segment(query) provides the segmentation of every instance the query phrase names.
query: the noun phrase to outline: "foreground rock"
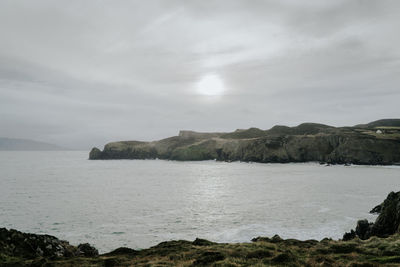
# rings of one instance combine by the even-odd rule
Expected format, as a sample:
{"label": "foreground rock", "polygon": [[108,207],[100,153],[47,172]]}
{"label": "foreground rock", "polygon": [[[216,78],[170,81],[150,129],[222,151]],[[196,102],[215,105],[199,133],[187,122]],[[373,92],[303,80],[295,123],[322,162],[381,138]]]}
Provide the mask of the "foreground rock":
{"label": "foreground rock", "polygon": [[370,222],[366,220],[361,220],[357,222],[356,231],[352,230],[350,233],[346,233],[342,239],[347,240],[357,237],[364,240],[369,238],[373,236],[382,237],[387,237],[396,233],[400,233],[400,192],[391,192],[384,201],[383,203],[377,206],[371,210],[371,213],[378,213],[379,215],[374,223]]}
{"label": "foreground rock", "polygon": [[47,235],[41,235],[25,233],[12,229],[8,230],[5,228],[0,228],[0,262],[14,259],[14,258],[27,260],[41,258],[65,258],[81,256],[88,256],[92,257],[98,255],[98,250],[88,244],[83,244],[76,247],[71,245],[66,241],[60,240],[53,236]]}
{"label": "foreground rock", "polygon": [[89,159],[153,159],[190,160],[211,160],[215,159],[223,161],[283,162],[300,162],[315,161],[342,164],[400,164],[400,118],[390,120],[382,120],[363,125],[359,125],[352,127],[332,127],[327,125],[311,123],[305,123],[295,127],[277,126],[265,131],[255,128],[240,130],[230,133],[200,133],[189,131],[182,131],[176,136],[152,142],[124,141],[106,144],[103,151],[93,148],[89,155]]}

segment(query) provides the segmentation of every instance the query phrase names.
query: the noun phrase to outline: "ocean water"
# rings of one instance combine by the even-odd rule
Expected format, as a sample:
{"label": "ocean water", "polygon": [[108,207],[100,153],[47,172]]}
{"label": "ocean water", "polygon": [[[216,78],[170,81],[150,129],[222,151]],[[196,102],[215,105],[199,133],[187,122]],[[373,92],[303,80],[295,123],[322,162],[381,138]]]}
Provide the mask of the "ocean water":
{"label": "ocean water", "polygon": [[324,166],[317,163],[287,164],[230,163],[209,161],[203,162],[180,162],[157,160],[127,160],[89,161],[87,151],[29,152],[12,152],[0,151],[0,227],[13,228],[21,231],[50,234],[76,245],[82,242],[94,244],[102,253],[125,245],[135,249],[150,247],[163,241],[180,239],[193,240],[198,237],[220,242],[249,242],[253,237],[279,235],[284,238],[310,239],[341,238],[344,232],[354,228],[356,220],[366,218],[372,220],[376,217],[367,212],[381,202],[389,192],[400,190],[400,168],[392,166]]}

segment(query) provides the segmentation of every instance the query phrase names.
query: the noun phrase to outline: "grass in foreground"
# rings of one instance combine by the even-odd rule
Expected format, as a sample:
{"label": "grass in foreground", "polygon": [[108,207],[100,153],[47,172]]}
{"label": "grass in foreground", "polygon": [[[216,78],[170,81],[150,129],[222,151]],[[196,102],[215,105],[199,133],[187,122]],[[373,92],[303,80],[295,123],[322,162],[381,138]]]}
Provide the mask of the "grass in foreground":
{"label": "grass in foreground", "polygon": [[367,240],[356,239],[349,241],[337,241],[326,239],[319,241],[314,240],[302,241],[291,239],[283,240],[276,236],[270,239],[261,237],[255,239],[250,243],[235,243],[229,244],[215,243],[197,238],[194,242],[184,241],[174,241],[164,242],[148,249],[138,251],[127,248],[120,248],[112,252],[95,257],[79,257],[54,259],[38,258],[34,260],[25,260],[17,258],[8,258],[0,255],[0,266],[112,266],[366,266],[400,266],[400,235],[396,234],[388,238],[381,238],[373,237]]}

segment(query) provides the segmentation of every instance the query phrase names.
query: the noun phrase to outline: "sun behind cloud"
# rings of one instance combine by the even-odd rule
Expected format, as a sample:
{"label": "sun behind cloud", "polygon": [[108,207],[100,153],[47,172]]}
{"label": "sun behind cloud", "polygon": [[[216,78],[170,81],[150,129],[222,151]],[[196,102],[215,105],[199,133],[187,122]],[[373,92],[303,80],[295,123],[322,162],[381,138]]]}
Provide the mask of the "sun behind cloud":
{"label": "sun behind cloud", "polygon": [[201,95],[210,96],[218,96],[223,95],[226,90],[223,80],[221,79],[219,75],[215,74],[205,74],[196,84],[196,92]]}

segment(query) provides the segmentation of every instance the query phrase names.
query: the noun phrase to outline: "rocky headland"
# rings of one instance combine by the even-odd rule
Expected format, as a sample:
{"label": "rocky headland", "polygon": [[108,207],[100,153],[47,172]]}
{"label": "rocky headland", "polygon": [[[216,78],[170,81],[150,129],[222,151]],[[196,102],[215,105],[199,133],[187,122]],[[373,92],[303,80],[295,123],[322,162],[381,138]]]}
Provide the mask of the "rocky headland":
{"label": "rocky headland", "polygon": [[277,163],[318,161],[333,164],[352,164],[383,165],[400,164],[400,119],[385,119],[349,127],[334,127],[322,124],[310,123],[304,123],[295,127],[275,126],[268,130],[253,128],[226,133],[202,133],[190,131],[180,131],[179,135],[156,141],[149,142],[133,141],[120,141],[106,144],[102,152],[99,148],[92,148],[88,158],[93,160],[104,159],[162,159],[186,161],[193,160],[245,161],[250,162]]}
{"label": "rocky headland", "polygon": [[122,247],[111,252],[99,255],[96,249],[87,243],[76,246],[71,245],[66,241],[62,241],[53,236],[22,233],[18,231],[0,228],[0,266],[366,266],[400,266],[400,192],[391,192],[383,203],[374,208],[371,212],[379,212],[379,215],[374,223],[369,223],[364,220],[359,221],[355,230],[345,234],[343,240],[334,240],[326,238],[320,241],[314,240],[301,241],[293,239],[282,239],[277,235],[271,238],[265,237],[258,237],[247,243],[216,243],[202,239],[197,239],[192,242],[183,240],[163,242],[148,249],[138,250]]}

